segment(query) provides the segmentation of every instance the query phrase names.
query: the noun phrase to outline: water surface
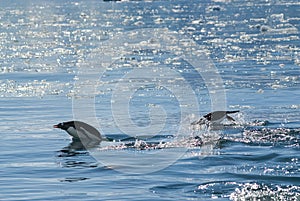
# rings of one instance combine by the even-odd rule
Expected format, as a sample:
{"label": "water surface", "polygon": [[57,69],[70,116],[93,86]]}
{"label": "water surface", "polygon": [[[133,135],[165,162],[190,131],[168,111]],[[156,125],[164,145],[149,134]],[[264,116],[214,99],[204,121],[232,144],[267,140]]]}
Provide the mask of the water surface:
{"label": "water surface", "polygon": [[[155,1],[125,1],[115,2],[93,1],[9,1],[0,1],[0,115],[1,145],[0,168],[0,200],[189,200],[300,200],[299,177],[300,173],[299,158],[300,111],[299,70],[299,1],[267,1],[246,2],[242,1]],[[129,174],[117,171],[94,159],[87,151],[70,148],[71,139],[65,132],[53,129],[51,125],[73,119],[72,100],[76,94],[74,83],[79,79],[78,70],[91,51],[99,48],[99,43],[108,40],[113,34],[145,28],[166,28],[191,38],[207,51],[223,80],[226,91],[226,107],[231,110],[241,110],[235,117],[239,126],[221,131],[221,138],[214,143],[214,149],[203,157],[201,148],[189,149],[186,154],[173,164],[159,171],[145,174]],[[137,91],[131,102],[133,122],[140,126],[144,126],[150,123],[148,111],[158,105],[164,106],[167,113],[167,125],[161,134],[170,135],[177,129],[180,106],[170,91],[149,86]],[[131,59],[136,53],[137,62],[143,63],[146,52],[135,52],[106,71],[106,85],[98,87],[100,92],[95,98],[97,118],[105,122],[102,130],[107,134],[119,134],[120,130],[113,124],[110,106],[111,96],[111,87],[119,76],[131,70],[133,63]],[[177,64],[175,61],[165,68],[173,67],[187,79],[195,91],[201,106],[199,113],[203,115],[210,110],[210,101],[206,86],[200,80],[186,63]],[[152,57],[157,62],[166,58]],[[146,154],[141,151],[137,150],[138,154]]]}

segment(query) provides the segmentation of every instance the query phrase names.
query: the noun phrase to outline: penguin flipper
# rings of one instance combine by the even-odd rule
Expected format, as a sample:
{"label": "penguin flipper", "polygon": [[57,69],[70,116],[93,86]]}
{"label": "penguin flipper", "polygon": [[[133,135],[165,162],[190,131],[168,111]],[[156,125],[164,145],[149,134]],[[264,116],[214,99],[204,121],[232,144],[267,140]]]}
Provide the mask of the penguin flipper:
{"label": "penguin flipper", "polygon": [[241,112],[239,110],[236,110],[232,111],[226,111],[226,114],[231,114]]}
{"label": "penguin flipper", "polygon": [[228,115],[226,115],[227,120],[231,121],[235,121],[235,119]]}

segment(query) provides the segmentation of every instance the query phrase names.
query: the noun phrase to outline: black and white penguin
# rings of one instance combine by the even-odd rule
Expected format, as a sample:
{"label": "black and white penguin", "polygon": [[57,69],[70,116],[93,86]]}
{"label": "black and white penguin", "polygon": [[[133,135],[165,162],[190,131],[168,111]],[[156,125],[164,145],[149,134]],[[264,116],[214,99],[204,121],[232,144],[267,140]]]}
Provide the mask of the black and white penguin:
{"label": "black and white penguin", "polygon": [[55,128],[59,128],[66,131],[69,135],[73,137],[73,140],[79,140],[83,143],[88,142],[100,143],[102,139],[100,132],[97,129],[90,125],[86,123],[79,121],[70,121],[69,122],[65,122],[52,126]]}
{"label": "black and white penguin", "polygon": [[227,114],[239,113],[239,110],[234,110],[236,111],[216,111],[209,113],[205,115],[197,121],[192,122],[191,124],[194,125],[212,124],[219,124],[225,119],[229,120],[230,121],[234,121],[236,120]]}

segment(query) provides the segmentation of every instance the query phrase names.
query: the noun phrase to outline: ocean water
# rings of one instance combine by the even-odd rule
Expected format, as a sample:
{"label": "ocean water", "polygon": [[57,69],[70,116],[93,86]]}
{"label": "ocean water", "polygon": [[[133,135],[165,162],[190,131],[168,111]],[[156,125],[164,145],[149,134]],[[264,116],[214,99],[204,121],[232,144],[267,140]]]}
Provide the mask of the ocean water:
{"label": "ocean water", "polygon": [[[0,1],[0,130],[1,134],[0,149],[0,200],[300,200],[300,167],[299,158],[300,126],[300,45],[299,41],[300,17],[300,3],[294,0],[248,1],[217,0],[213,1],[77,1],[73,0],[53,1]],[[65,132],[53,128],[54,124],[75,119],[85,120],[99,129],[103,136],[114,139],[87,150],[77,146]],[[216,130],[192,128],[189,123],[214,109],[222,108],[241,111],[231,116],[237,120],[233,123],[225,120],[225,126]],[[200,50],[200,55],[190,50],[191,46]],[[212,74],[207,73],[208,69],[214,69]],[[186,56],[190,51],[194,57]]]}

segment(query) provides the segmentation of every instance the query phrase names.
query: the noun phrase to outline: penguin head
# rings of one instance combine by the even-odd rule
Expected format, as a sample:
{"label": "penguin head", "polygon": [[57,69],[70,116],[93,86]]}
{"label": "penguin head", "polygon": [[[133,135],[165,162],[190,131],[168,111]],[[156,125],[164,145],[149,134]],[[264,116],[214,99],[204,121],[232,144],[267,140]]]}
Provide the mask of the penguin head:
{"label": "penguin head", "polygon": [[68,122],[63,122],[53,126],[55,128],[59,128],[63,130],[66,130],[71,127],[75,127],[74,124],[74,122],[72,121]]}

